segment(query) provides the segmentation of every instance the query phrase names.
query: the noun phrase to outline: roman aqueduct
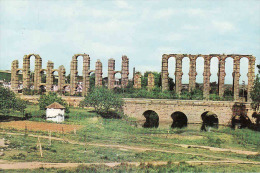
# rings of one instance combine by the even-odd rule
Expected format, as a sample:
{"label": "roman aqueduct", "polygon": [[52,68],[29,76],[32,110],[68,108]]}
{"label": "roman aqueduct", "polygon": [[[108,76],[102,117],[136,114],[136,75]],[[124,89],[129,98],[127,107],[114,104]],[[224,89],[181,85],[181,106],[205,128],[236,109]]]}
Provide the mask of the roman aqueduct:
{"label": "roman aqueduct", "polygon": [[[188,88],[191,92],[196,86],[196,78],[197,74],[196,69],[196,59],[200,57],[204,58],[203,87],[203,96],[205,100],[201,101],[185,100],[174,100],[138,99],[125,99],[124,113],[130,116],[135,117],[140,120],[144,119],[149,111],[157,113],[160,121],[171,121],[173,118],[174,112],[180,112],[184,114],[189,121],[189,123],[201,123],[202,115],[210,111],[216,113],[218,116],[220,124],[229,124],[233,117],[240,114],[247,115],[251,120],[253,111],[250,105],[250,91],[253,85],[255,77],[255,57],[251,55],[243,55],[233,54],[229,55],[221,54],[198,55],[182,54],[164,54],[162,57],[161,86],[163,91],[169,89],[168,82],[169,77],[168,66],[170,58],[175,58],[175,93],[180,94],[182,90],[182,64],[183,58],[188,57],[190,61],[189,68],[189,83]],[[90,88],[90,74],[95,72],[95,86],[102,86],[102,64],[100,60],[96,61],[95,67],[94,71],[90,69],[90,57],[86,54],[75,54],[72,58],[70,66],[70,83],[65,83],[65,69],[62,65],[55,69],[53,62],[48,61],[46,69],[42,68],[42,60],[40,56],[36,54],[24,55],[23,62],[23,68],[19,68],[18,60],[14,60],[12,63],[11,76],[11,88],[14,92],[18,92],[18,85],[19,87],[18,76],[19,72],[22,71],[23,77],[23,88],[29,88],[32,84],[31,79],[30,60],[31,56],[35,56],[35,63],[34,78],[33,85],[35,90],[42,86],[45,86],[47,92],[52,91],[53,81],[53,73],[58,71],[58,88],[61,92],[66,86],[70,86],[70,93],[71,97],[76,94],[78,79],[78,58],[83,56],[83,69],[82,73],[83,77],[82,82],[82,96],[86,95]],[[213,57],[218,57],[218,95],[223,98],[225,87],[225,63],[227,58],[233,58],[233,85],[232,89],[234,94],[233,99],[235,101],[208,101],[210,90],[210,64]],[[129,75],[129,60],[126,56],[122,56],[122,66],[120,71],[115,71],[115,59],[108,59],[108,80],[107,87],[111,89],[115,88],[115,74],[121,74],[121,87],[124,88],[128,85]],[[247,103],[241,101],[239,97],[240,60],[240,59],[244,57],[248,58],[248,68]],[[141,74],[137,72],[134,76],[134,83],[133,87],[137,89],[141,87]],[[147,89],[150,90],[154,87],[154,76],[151,72],[148,76],[148,82]],[[41,83],[41,77],[43,72],[46,72],[46,83]]]}

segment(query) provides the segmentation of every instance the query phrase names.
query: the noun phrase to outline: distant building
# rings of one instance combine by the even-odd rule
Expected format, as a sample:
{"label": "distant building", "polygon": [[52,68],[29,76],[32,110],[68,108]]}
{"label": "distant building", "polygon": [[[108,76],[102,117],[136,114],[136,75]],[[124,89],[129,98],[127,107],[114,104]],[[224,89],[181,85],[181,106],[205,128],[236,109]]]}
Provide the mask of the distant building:
{"label": "distant building", "polygon": [[46,107],[46,120],[57,122],[63,122],[64,120],[65,107],[56,102],[55,102],[50,105]]}

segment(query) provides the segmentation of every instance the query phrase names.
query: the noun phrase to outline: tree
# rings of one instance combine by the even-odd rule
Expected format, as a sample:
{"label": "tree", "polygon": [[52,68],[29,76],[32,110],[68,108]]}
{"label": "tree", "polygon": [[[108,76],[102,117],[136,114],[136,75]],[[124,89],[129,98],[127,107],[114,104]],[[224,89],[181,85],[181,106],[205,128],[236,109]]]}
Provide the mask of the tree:
{"label": "tree", "polygon": [[251,104],[253,109],[259,110],[260,102],[260,76],[259,78],[260,70],[260,64],[258,64],[257,67],[258,69],[258,73],[254,82],[253,87],[250,93],[250,96],[252,100],[252,104]]}
{"label": "tree", "polygon": [[96,112],[101,114],[104,113],[109,113],[109,110],[112,108],[118,110],[122,107],[123,103],[123,101],[121,97],[117,94],[113,93],[113,91],[105,88],[103,87],[97,87],[92,90],[93,91],[87,94],[89,95],[85,96],[85,98],[81,103],[81,105],[94,107],[94,108]]}
{"label": "tree", "polygon": [[55,102],[56,102],[64,106],[65,108],[65,112],[68,113],[69,113],[69,108],[67,104],[62,98],[57,95],[57,93],[51,92],[49,92],[48,95],[41,95],[39,100],[39,104],[40,110],[45,110],[46,107],[51,104]]}
{"label": "tree", "polygon": [[0,113],[4,114],[2,115],[7,115],[12,111],[16,110],[24,113],[24,111],[26,107],[26,102],[22,100],[21,99],[16,97],[15,93],[8,89],[1,86],[0,87]]}
{"label": "tree", "polygon": [[252,108],[257,109],[255,110],[259,110],[260,102],[260,79],[259,75],[257,75],[255,80],[254,83],[253,87],[250,93],[250,94],[252,101]]}

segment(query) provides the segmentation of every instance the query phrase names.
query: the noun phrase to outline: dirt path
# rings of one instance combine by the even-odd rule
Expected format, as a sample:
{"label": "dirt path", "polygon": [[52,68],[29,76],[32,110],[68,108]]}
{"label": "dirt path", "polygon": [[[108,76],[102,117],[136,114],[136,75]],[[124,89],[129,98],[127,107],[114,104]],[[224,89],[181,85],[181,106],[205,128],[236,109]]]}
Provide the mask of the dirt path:
{"label": "dirt path", "polygon": [[[206,157],[214,159],[218,159],[218,161],[185,161],[185,163],[192,164],[247,164],[260,165],[260,162],[251,162],[221,157],[214,156],[205,154],[192,153],[182,152],[170,150],[151,148],[144,147],[138,146],[131,146],[111,144],[88,143],[85,143],[72,140],[65,139],[54,137],[50,139],[60,141],[65,141],[71,144],[80,145],[86,145],[103,147],[116,148],[123,150],[129,150],[142,151],[140,152],[147,151],[153,151],[170,153],[177,154],[184,154],[203,157]],[[24,169],[47,168],[63,168],[76,167],[83,164],[87,166],[92,165],[104,165],[112,167],[122,164],[120,162],[104,163],[55,163],[33,162],[9,162],[4,160],[0,160],[0,169]],[[228,149],[210,147],[204,146],[191,145],[177,144],[173,145],[184,147],[189,147],[189,146],[193,147],[209,149],[215,151],[221,151],[230,152],[230,150]],[[161,161],[148,162],[155,165],[164,165],[168,162]],[[257,154],[250,151],[234,150],[242,154]],[[33,137],[38,137],[42,138],[49,139],[49,136],[43,136],[28,134],[28,136]],[[127,164],[139,166],[141,162],[122,162]],[[25,134],[18,133],[0,132],[1,133],[12,135],[23,135]],[[175,164],[179,164],[181,162],[172,162]]]}
{"label": "dirt path", "polygon": [[[169,153],[176,154],[183,154],[196,156],[205,157],[211,158],[219,160],[229,160],[238,161],[240,160],[231,159],[220,157],[204,154],[192,153],[175,151],[171,150],[160,149],[152,148],[137,146],[118,145],[114,144],[108,144],[92,143],[88,143],[80,142],[72,140],[60,138],[55,137],[51,137],[52,140],[63,141],[67,142],[71,144],[84,145],[95,146],[102,147],[117,148],[123,150],[133,150],[142,152],[147,151],[153,151]],[[38,135],[28,134],[28,136],[33,137],[38,137],[46,139],[49,139],[49,136],[42,136]],[[2,133],[12,135],[25,135],[20,133],[1,132],[0,133]]]}
{"label": "dirt path", "polygon": [[211,151],[226,152],[231,152],[239,154],[250,155],[256,155],[260,154],[260,153],[251,151],[238,150],[230,149],[219,148],[206,146],[194,145],[178,144],[171,144],[173,145],[182,147],[187,148],[196,148],[207,149]]}
{"label": "dirt path", "polygon": [[[94,165],[98,166],[99,165],[103,165],[111,167],[114,167],[119,165],[123,163],[126,164],[136,166],[140,166],[138,165],[143,164],[162,165],[166,165],[169,163],[165,161],[140,162],[121,162],[99,163],[58,163],[30,162],[5,162],[0,160],[0,168],[3,169],[28,169],[47,168],[72,168],[81,165],[89,166]],[[193,165],[200,164],[206,165],[213,164],[245,164],[260,165],[260,162],[251,162],[233,161],[186,161],[185,163]],[[180,162],[171,162],[171,164],[180,164]]]}

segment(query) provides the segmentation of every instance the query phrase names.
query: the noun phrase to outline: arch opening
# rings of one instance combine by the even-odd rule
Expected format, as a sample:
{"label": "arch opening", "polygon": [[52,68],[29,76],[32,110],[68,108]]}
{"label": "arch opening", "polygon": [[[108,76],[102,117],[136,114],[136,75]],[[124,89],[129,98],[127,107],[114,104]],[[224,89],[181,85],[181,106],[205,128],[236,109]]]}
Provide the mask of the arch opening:
{"label": "arch opening", "polygon": [[91,89],[95,88],[95,72],[91,72],[90,75],[89,81],[90,85],[90,88],[88,89],[93,90]]}
{"label": "arch opening", "polygon": [[58,82],[59,76],[58,71],[53,71],[52,75],[53,79],[51,80],[53,80],[52,89],[53,92],[58,92]]}
{"label": "arch opening", "polygon": [[250,127],[250,126],[252,123],[248,116],[246,115],[240,114],[242,115],[236,115],[232,118],[231,123],[231,127],[234,129],[240,129],[248,127]]}
{"label": "arch opening", "polygon": [[183,74],[182,79],[182,84],[184,84],[184,87],[183,88],[188,90],[189,78],[189,74],[190,62],[190,58],[188,57],[184,57],[182,60],[182,70]]}
{"label": "arch opening", "polygon": [[180,128],[187,127],[188,120],[187,117],[183,112],[177,111],[178,112],[174,112],[171,116],[172,120],[173,118],[173,124],[172,122],[171,128]]}
{"label": "arch opening", "polygon": [[211,131],[209,130],[213,127],[214,128],[218,128],[219,121],[217,115],[215,113],[208,111],[204,112],[201,116],[202,120],[202,124],[201,129],[203,131]]}
{"label": "arch opening", "polygon": [[219,65],[219,61],[217,57],[212,57],[210,61],[211,61],[210,66],[210,74],[211,72],[210,81],[210,94],[218,94],[218,75]]}
{"label": "arch opening", "polygon": [[40,85],[39,88],[39,94],[42,95],[46,93],[46,86],[44,85]]}
{"label": "arch opening", "polygon": [[168,74],[169,74],[168,78],[168,82],[169,90],[172,91],[175,89],[175,77],[176,65],[176,61],[175,57],[170,57],[168,60]]}
{"label": "arch opening", "polygon": [[121,73],[117,72],[116,74],[115,72],[115,76],[114,87],[117,88],[121,88]]}
{"label": "arch opening", "polygon": [[46,71],[44,70],[43,69],[40,73],[41,81],[41,83],[46,83]]}
{"label": "arch opening", "polygon": [[232,76],[233,70],[233,58],[231,57],[227,57],[225,60],[225,73],[226,73],[224,81],[225,81],[224,86],[225,90],[224,91],[224,97],[229,100],[232,100],[233,98],[233,74]]}
{"label": "arch opening", "polygon": [[36,59],[35,55],[31,55],[29,58],[30,63],[29,64],[29,70],[30,78],[29,89],[34,90],[34,82],[35,68],[35,63]]}
{"label": "arch opening", "polygon": [[203,87],[203,80],[204,64],[204,58],[202,57],[197,57],[196,62],[196,70],[197,74],[196,79],[196,88],[202,89]]}
{"label": "arch opening", "polygon": [[148,110],[144,112],[143,115],[146,119],[145,123],[143,125],[144,128],[158,128],[159,124],[159,117],[157,113],[155,111],[151,110]]}
{"label": "arch opening", "polygon": [[248,69],[249,61],[247,57],[244,57],[240,59],[240,74],[239,87],[240,88],[239,91],[239,95],[242,99],[242,100],[246,102],[247,100],[247,89],[248,79],[247,75],[248,73]]}
{"label": "arch opening", "polygon": [[22,93],[23,91],[23,74],[22,70],[18,70],[16,73],[16,74],[18,78],[18,93]]}

